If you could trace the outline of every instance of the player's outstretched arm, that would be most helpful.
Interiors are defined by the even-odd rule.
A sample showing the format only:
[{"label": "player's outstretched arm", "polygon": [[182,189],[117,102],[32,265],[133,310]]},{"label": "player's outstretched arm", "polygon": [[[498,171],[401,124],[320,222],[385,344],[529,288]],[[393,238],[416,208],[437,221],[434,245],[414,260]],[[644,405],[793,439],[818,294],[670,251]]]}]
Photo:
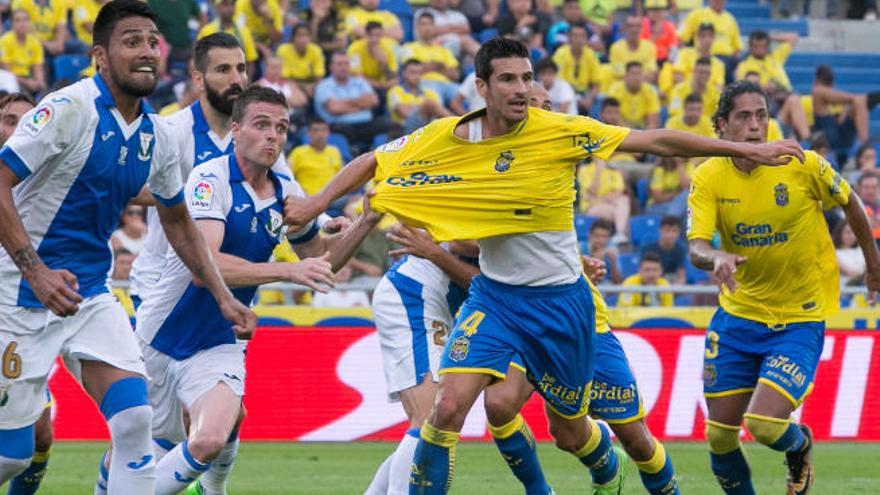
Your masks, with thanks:
[{"label": "player's outstretched arm", "polygon": [[404,247],[388,252],[393,256],[410,254],[430,261],[439,267],[455,284],[464,289],[468,289],[471,279],[480,273],[479,268],[463,261],[456,256],[438,246],[428,232],[421,229],[415,229],[401,224],[386,235],[389,239]]},{"label": "player's outstretched arm", "polygon": [[850,192],[848,202],[844,207],[846,218],[857,240],[865,258],[867,270],[866,282],[869,292],[869,302],[874,303],[880,287],[880,253],[873,237],[872,230],[864,206],[859,198],[854,192]]},{"label": "player's outstretched arm", "polygon": [[791,157],[796,157],[803,163],[805,153],[795,141],[787,140],[765,143],[734,142],[720,139],[712,139],[681,131],[665,129],[642,131],[632,130],[619,146],[618,151],[633,153],[648,153],[660,156],[685,157],[724,156],[749,159],[757,163],[768,165],[783,165],[789,162]]},{"label": "player's outstretched arm", "polygon": [[315,218],[324,211],[337,199],[360,188],[375,175],[376,168],[378,163],[372,151],[357,157],[346,165],[342,169],[320,192],[313,196],[306,198],[288,197],[285,202],[284,215],[284,220],[291,231],[298,231],[303,229]]},{"label": "player's outstretched arm", "polygon": [[208,249],[206,242],[190,215],[185,203],[181,202],[173,206],[167,207],[158,202],[156,207],[162,225],[170,244],[183,262],[193,274],[193,278],[207,288],[217,301],[224,317],[232,323],[234,332],[241,338],[249,338],[256,326],[256,315],[248,308],[235,298],[224,283]]},{"label": "player's outstretched arm", "polygon": [[689,244],[689,249],[691,261],[694,266],[703,270],[713,272],[721,284],[725,286],[732,292],[736,291],[737,285],[735,274],[738,266],[746,262],[747,258],[722,251],[714,249],[708,240],[702,239],[692,239]]},{"label": "player's outstretched arm", "polygon": [[67,316],[75,314],[78,310],[78,304],[83,298],[77,293],[77,281],[75,276],[67,270],[51,270],[42,261],[32,245],[13,201],[12,188],[20,182],[19,177],[0,160],[0,226],[0,242],[31,287],[39,301],[48,309],[58,316]]}]

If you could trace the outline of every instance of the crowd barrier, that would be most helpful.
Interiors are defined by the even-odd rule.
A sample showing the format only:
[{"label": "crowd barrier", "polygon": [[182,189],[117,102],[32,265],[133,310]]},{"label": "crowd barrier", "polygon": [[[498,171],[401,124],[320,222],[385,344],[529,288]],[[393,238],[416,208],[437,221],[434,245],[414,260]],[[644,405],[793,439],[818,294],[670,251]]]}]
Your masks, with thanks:
[{"label": "crowd barrier", "polygon": [[[327,309],[260,307],[261,325],[247,352],[247,417],[242,432],[243,440],[304,441],[399,440],[407,428],[401,405],[387,402],[377,335],[370,322],[368,309],[331,310]],[[702,363],[704,330],[713,311],[709,308],[639,309],[612,311],[616,333],[625,348],[640,387],[650,428],[662,440],[702,440],[705,405],[701,393]],[[813,393],[795,415],[812,426],[817,440],[880,441],[880,332],[869,331],[878,328],[879,311],[846,311],[830,320]],[[57,439],[103,439],[108,435],[99,412],[64,369],[57,366],[49,383],[56,400],[53,409]],[[472,440],[490,438],[480,399],[465,423],[463,438]],[[549,440],[542,404],[535,396],[522,411],[539,440]]]}]

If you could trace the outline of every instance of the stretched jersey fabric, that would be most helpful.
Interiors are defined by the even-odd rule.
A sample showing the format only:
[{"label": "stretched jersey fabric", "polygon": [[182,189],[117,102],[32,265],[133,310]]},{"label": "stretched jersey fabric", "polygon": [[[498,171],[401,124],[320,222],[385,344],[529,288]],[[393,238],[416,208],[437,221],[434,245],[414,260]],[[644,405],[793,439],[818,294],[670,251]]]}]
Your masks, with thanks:
[{"label": "stretched jersey fabric", "polygon": [[576,162],[587,157],[607,159],[628,134],[630,129],[607,125],[587,117],[559,114],[529,107],[527,118],[506,134],[472,143],[453,134],[456,125],[483,116],[485,109],[460,118],[447,118],[435,121],[409,135],[388,143],[377,149],[376,197],[370,203],[376,211],[390,213],[408,225],[426,228],[436,240],[479,239],[501,235],[548,231],[569,231],[573,226],[574,178]]},{"label": "stretched jersey fabric", "polygon": [[[27,234],[41,259],[52,269],[67,269],[76,275],[80,294],[87,297],[110,292],[107,282],[113,258],[108,242],[127,203],[147,185],[158,201],[169,207],[183,200],[178,160],[168,125],[154,115],[148,114],[149,108],[142,102],[139,117],[127,124],[116,108],[113,98],[100,76],[96,75],[48,95],[33,109],[22,117],[14,133],[0,152],[1,162],[13,170],[22,181],[13,191],[13,198]],[[4,249],[0,252],[0,304],[38,308],[42,306]]]},{"label": "stretched jersey fabric", "polygon": [[[233,153],[209,161],[193,170],[185,187],[186,200],[191,214],[195,220],[207,219],[225,222],[225,229],[220,251],[256,263],[267,262],[274,248],[285,236],[286,228],[283,224],[283,199],[289,195],[303,195],[298,185],[289,178],[270,172],[276,191],[274,198],[259,199],[243,177]],[[173,250],[168,250],[168,259],[154,294],[144,300],[138,311],[137,334],[155,349],[178,360],[186,359],[201,350],[236,342],[231,323],[224,319],[214,298],[205,287],[197,287],[192,280],[192,275]],[[305,242],[317,235],[318,228],[315,221],[294,236],[287,236],[294,242]],[[233,295],[244,304],[251,305],[257,286],[232,289]]]},{"label": "stretched jersey fabric", "polygon": [[711,158],[695,169],[689,200],[688,238],[711,240],[716,230],[720,233],[722,249],[727,252],[747,257],[747,262],[739,266],[735,275],[739,288],[732,294],[724,287],[720,300],[722,308],[732,315],[773,325],[807,321],[821,321],[838,310],[839,302],[838,268],[834,249],[823,214],[823,208],[847,205],[851,187],[822,157],[808,150],[804,164],[793,159],[786,165],[777,167],[759,166],[748,175],[736,168],[729,158]]},{"label": "stretched jersey fabric", "polygon": [[607,304],[602,294],[594,284],[588,277],[584,276],[585,279],[591,291],[593,298],[595,308],[596,330],[597,333],[607,333],[611,331],[611,328],[608,320],[608,309]]}]

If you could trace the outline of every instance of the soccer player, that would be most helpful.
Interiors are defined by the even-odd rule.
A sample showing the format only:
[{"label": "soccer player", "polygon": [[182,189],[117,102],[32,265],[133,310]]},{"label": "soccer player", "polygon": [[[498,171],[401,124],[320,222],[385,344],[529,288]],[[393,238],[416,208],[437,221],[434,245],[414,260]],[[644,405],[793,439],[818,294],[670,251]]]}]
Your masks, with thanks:
[{"label": "soccer player", "polygon": [[[332,239],[319,236],[316,222],[301,231],[286,233],[300,257],[314,256],[297,263],[268,263],[273,250],[284,238],[283,201],[290,194],[304,194],[293,180],[271,170],[284,148],[289,124],[287,104],[282,94],[255,84],[241,93],[234,106],[231,131],[237,146],[233,152],[209,161],[192,170],[185,188],[186,200],[197,227],[207,241],[223,277],[243,304],[250,304],[260,284],[281,281],[296,282],[322,292],[335,281],[332,269],[339,269],[380,218],[369,211],[343,233]],[[198,278],[192,276],[177,257],[171,254],[155,291],[139,308],[136,333],[140,339],[150,380],[150,400],[156,414],[152,430],[158,441],[185,439],[159,460],[156,471],[156,495],[176,494],[201,475],[224,449],[239,420],[245,380],[245,343],[237,341],[229,323],[221,317],[213,300]],[[196,493],[225,493],[225,487],[199,485]],[[182,411],[189,412],[190,430],[186,436]]]},{"label": "soccer player", "polygon": [[104,6],[95,21],[93,50],[100,73],[49,95],[27,114],[0,152],[0,241],[5,249],[0,256],[0,345],[3,353],[0,393],[4,407],[0,408],[0,485],[29,466],[34,450],[34,423],[44,411],[47,374],[57,354],[62,354],[70,371],[80,380],[107,420],[113,453],[109,494],[153,494],[156,465],[150,442],[151,409],[147,400],[146,369],[126,314],[107,288],[107,276],[113,258],[107,243],[125,205],[147,185],[156,198],[160,217],[173,247],[211,293],[236,333],[251,334],[257,317],[234,297],[222,281],[203,238],[186,210],[167,125],[147,113],[142,99],[157,86],[158,32],[151,9],[139,0],[113,0]]},{"label": "soccer player", "polygon": [[[754,494],[748,465],[740,445],[740,426],[742,422],[758,442],[786,454],[788,495],[806,495],[813,481],[812,444],[810,428],[791,421],[790,415],[809,394],[824,342],[825,318],[838,310],[839,292],[837,263],[822,209],[841,206],[864,254],[868,268],[866,282],[872,296],[880,287],[880,259],[861,201],[832,167],[816,153],[806,152],[805,160],[770,168],[764,160],[740,157],[710,159],[696,169],[690,194],[688,232],[691,259],[695,266],[714,273],[723,285],[719,308],[710,323],[706,338],[703,380],[708,409],[706,429],[713,471],[726,494]],[[767,98],[757,84],[741,81],[725,87],[714,122],[722,141],[764,143],[768,118]],[[721,236],[721,249],[712,249],[711,240],[717,230]]]},{"label": "soccer player", "polygon": [[589,156],[605,159],[616,150],[678,156],[732,155],[770,163],[783,163],[782,155],[803,156],[799,147],[791,141],[761,144],[726,142],[668,130],[637,131],[606,125],[586,117],[556,114],[528,107],[528,95],[534,78],[527,47],[517,41],[497,37],[483,44],[476,58],[477,89],[487,102],[486,109],[458,118],[440,119],[351,162],[318,194],[304,201],[289,202],[285,210],[287,223],[296,225],[317,214],[327,200],[355,189],[378,172],[374,209],[387,209],[410,226],[427,228],[437,241],[466,237],[479,240],[481,275],[472,280],[468,299],[463,305],[441,362],[438,397],[420,433],[411,476],[410,494],[445,493],[451,482],[451,463],[465,417],[479,393],[496,380],[505,377],[512,355],[521,355],[532,383],[546,401],[550,430],[559,446],[593,469],[595,493],[618,493],[622,477],[608,434],[587,417],[594,351],[594,308],[588,284],[584,281],[573,223],[574,163]]}]

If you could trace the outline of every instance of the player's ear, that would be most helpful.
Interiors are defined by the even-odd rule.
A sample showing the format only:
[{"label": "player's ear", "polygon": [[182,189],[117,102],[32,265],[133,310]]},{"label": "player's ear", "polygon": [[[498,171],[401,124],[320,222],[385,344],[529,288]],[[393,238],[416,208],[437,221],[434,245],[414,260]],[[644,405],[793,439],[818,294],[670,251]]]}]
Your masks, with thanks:
[{"label": "player's ear", "polygon": [[96,67],[100,70],[100,67],[108,66],[107,53],[107,48],[99,44],[97,44],[92,47],[91,52]]},{"label": "player's ear", "polygon": [[485,100],[488,92],[488,82],[482,79],[477,77],[475,80],[475,84],[479,95]]}]

